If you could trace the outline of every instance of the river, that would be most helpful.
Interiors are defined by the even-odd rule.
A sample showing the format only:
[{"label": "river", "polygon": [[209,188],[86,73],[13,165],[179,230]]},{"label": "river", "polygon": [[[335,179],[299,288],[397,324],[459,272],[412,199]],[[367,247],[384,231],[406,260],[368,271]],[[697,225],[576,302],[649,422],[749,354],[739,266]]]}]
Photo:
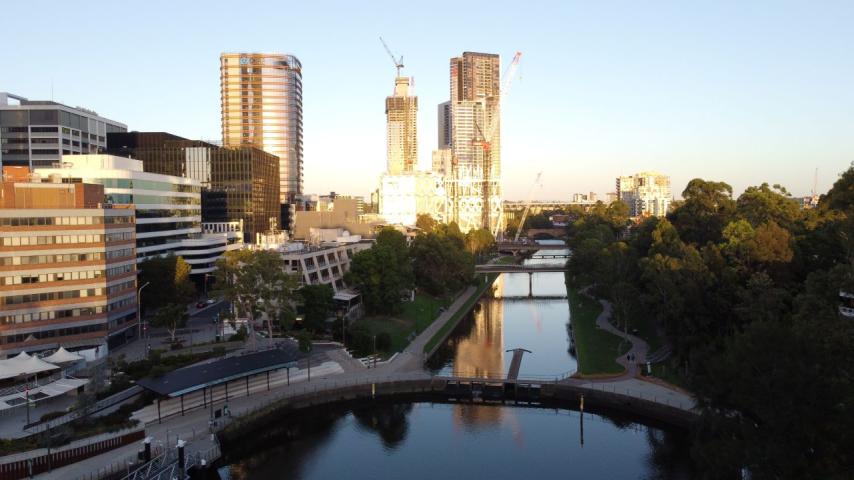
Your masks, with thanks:
[{"label": "river", "polygon": [[[565,477],[587,479],[688,478],[686,462],[688,443],[683,432],[659,425],[649,426],[616,414],[599,415],[568,410],[496,405],[381,402],[367,405],[351,405],[305,411],[282,428],[281,440],[221,469],[222,475],[238,479],[387,479],[482,478],[487,479],[561,478]],[[523,358],[519,377],[556,377],[575,372],[577,364],[571,348],[570,314],[563,273],[535,273],[530,279],[527,273],[500,274],[495,283],[427,364],[432,372],[471,376],[505,375],[512,355],[504,351],[515,347],[530,350]],[[533,263],[565,260],[528,259]]]}]

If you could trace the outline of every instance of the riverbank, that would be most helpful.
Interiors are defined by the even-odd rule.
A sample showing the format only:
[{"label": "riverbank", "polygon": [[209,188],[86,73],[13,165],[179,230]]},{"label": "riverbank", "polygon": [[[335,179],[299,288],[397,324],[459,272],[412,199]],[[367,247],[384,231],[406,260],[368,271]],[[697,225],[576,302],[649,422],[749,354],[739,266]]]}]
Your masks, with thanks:
[{"label": "riverbank", "polygon": [[462,318],[472,309],[474,305],[481,297],[492,285],[499,275],[498,273],[491,273],[486,275],[485,279],[475,288],[473,293],[468,293],[468,297],[464,304],[450,312],[452,317],[445,322],[441,326],[424,346],[423,351],[428,359],[439,347],[453,330]]},{"label": "riverbank", "polygon": [[602,305],[595,299],[573,288],[567,284],[567,294],[570,306],[571,321],[578,365],[578,373],[584,377],[607,376],[617,376],[626,372],[626,368],[615,360],[626,353],[630,347],[629,343],[614,335],[600,328],[597,324],[597,320],[605,313]]}]

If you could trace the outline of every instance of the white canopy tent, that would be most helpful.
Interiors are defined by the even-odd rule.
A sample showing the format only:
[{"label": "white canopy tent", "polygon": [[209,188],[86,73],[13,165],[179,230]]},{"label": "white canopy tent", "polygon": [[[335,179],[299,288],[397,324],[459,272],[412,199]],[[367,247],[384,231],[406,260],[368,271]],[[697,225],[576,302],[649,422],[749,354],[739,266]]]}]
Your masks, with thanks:
[{"label": "white canopy tent", "polygon": [[10,359],[0,360],[0,380],[27,375],[34,375],[43,372],[60,369],[61,368],[36,357],[28,355],[26,352],[22,352],[18,355]]},{"label": "white canopy tent", "polygon": [[77,362],[83,360],[83,357],[74,353],[67,351],[64,347],[60,347],[57,351],[50,355],[42,359],[43,361],[54,364],[61,364]]}]

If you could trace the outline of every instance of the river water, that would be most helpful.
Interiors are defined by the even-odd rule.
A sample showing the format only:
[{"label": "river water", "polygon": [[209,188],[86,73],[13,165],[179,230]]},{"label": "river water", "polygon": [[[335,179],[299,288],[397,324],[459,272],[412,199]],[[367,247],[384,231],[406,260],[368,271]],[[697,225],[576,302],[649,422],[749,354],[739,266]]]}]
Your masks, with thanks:
[{"label": "river water", "polygon": [[[240,479],[420,479],[451,478],[518,479],[533,478],[632,479],[641,478],[674,479],[688,478],[686,462],[688,443],[684,433],[660,426],[647,426],[614,414],[604,416],[568,410],[495,405],[412,403],[388,403],[359,406],[342,406],[308,411],[286,424],[287,433],[271,446],[259,449],[220,470],[222,476]],[[559,377],[575,371],[577,362],[571,351],[570,316],[563,273],[535,273],[530,279],[527,273],[502,274],[429,362],[428,368],[433,372],[469,376],[506,375],[512,355],[504,350],[518,347],[532,351],[523,358],[519,377]],[[531,263],[566,261],[530,258]],[[550,250],[537,252],[548,255],[561,252]]]}]

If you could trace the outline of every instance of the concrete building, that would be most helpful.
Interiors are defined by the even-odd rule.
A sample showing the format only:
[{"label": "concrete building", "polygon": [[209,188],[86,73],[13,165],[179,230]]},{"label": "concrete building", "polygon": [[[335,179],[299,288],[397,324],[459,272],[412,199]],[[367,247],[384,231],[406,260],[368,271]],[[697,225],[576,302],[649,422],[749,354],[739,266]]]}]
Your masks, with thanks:
[{"label": "concrete building", "polygon": [[440,222],[446,221],[446,198],[443,179],[441,175],[431,172],[413,172],[408,174],[400,175],[385,174],[381,177],[380,198],[380,215],[386,223],[410,226],[415,225],[418,214],[429,214],[436,220]]},{"label": "concrete building", "polygon": [[109,132],[127,131],[126,125],[100,116],[93,111],[77,107],[71,107],[52,101],[33,101],[24,97],[5,92],[0,92],[0,165],[5,166],[26,166],[30,168],[49,167],[61,161],[61,155],[100,153],[106,148],[106,137]]},{"label": "concrete building", "polygon": [[417,120],[418,98],[413,94],[412,87],[413,80],[409,77],[396,77],[393,95],[386,98],[385,103],[385,110],[387,118],[387,173],[397,175],[414,171],[417,165]]},{"label": "concrete building", "polygon": [[[297,195],[303,193],[303,128],[301,63],[295,56],[271,53],[224,53],[220,55],[221,75],[222,134],[224,147],[253,146],[279,157],[279,167],[278,171],[280,204],[287,205],[293,204]],[[282,206],[280,216],[288,220],[291,209]],[[286,223],[280,221],[280,226],[289,227]]]},{"label": "concrete building", "polygon": [[359,203],[357,199],[342,197],[335,197],[333,201],[328,203],[317,203],[318,209],[312,210],[296,211],[292,238],[299,240],[308,240],[311,235],[311,229],[327,229],[340,228],[349,232],[354,235],[359,235],[366,238],[373,237],[378,228],[382,227],[382,222],[376,221],[373,215],[369,214],[359,215]]},{"label": "concrete building", "polygon": [[449,200],[448,216],[450,220],[457,222],[462,231],[481,228],[497,230],[502,208],[500,156],[500,60],[498,55],[472,52],[464,52],[461,57],[455,57],[450,60],[450,145],[452,150],[453,166],[452,171],[445,174],[446,189]]},{"label": "concrete building", "polygon": [[450,147],[441,147],[438,149],[432,151],[432,171],[437,174],[443,176],[452,173],[452,151]]},{"label": "concrete building", "polygon": [[163,132],[129,132],[108,135],[108,150],[112,153],[141,160],[145,171],[197,180],[202,187],[201,202],[202,222],[242,222],[245,243],[251,243],[259,233],[264,233],[275,227],[281,227],[280,220],[278,169],[280,159],[253,146],[231,147],[220,147],[208,142],[191,140]]},{"label": "concrete building", "polygon": [[616,194],[618,199],[628,204],[630,211],[630,216],[634,218],[653,216],[662,217],[666,215],[672,200],[670,177],[656,172],[642,172],[629,176],[621,176],[616,179]]},{"label": "concrete building", "polygon": [[65,183],[89,183],[102,185],[104,189],[103,204],[108,205],[133,205],[136,211],[136,261],[141,262],[151,257],[172,254],[183,257],[192,267],[191,274],[198,275],[213,271],[215,262],[227,248],[227,236],[223,234],[203,235],[201,227],[201,187],[198,181],[189,178],[145,172],[142,161],[109,155],[63,156],[63,168],[48,168],[35,170],[40,176],[59,178]]},{"label": "concrete building", "polygon": [[0,333],[0,359],[23,351],[34,352],[62,347],[73,349],[93,349],[98,357],[106,355],[108,349],[124,343],[137,332],[136,309],[135,213],[132,206],[123,207],[103,205],[104,189],[101,185],[79,183],[67,184],[58,176],[48,177],[46,184],[39,175],[27,174],[27,167],[6,167],[4,171],[3,187],[0,196]]}]

